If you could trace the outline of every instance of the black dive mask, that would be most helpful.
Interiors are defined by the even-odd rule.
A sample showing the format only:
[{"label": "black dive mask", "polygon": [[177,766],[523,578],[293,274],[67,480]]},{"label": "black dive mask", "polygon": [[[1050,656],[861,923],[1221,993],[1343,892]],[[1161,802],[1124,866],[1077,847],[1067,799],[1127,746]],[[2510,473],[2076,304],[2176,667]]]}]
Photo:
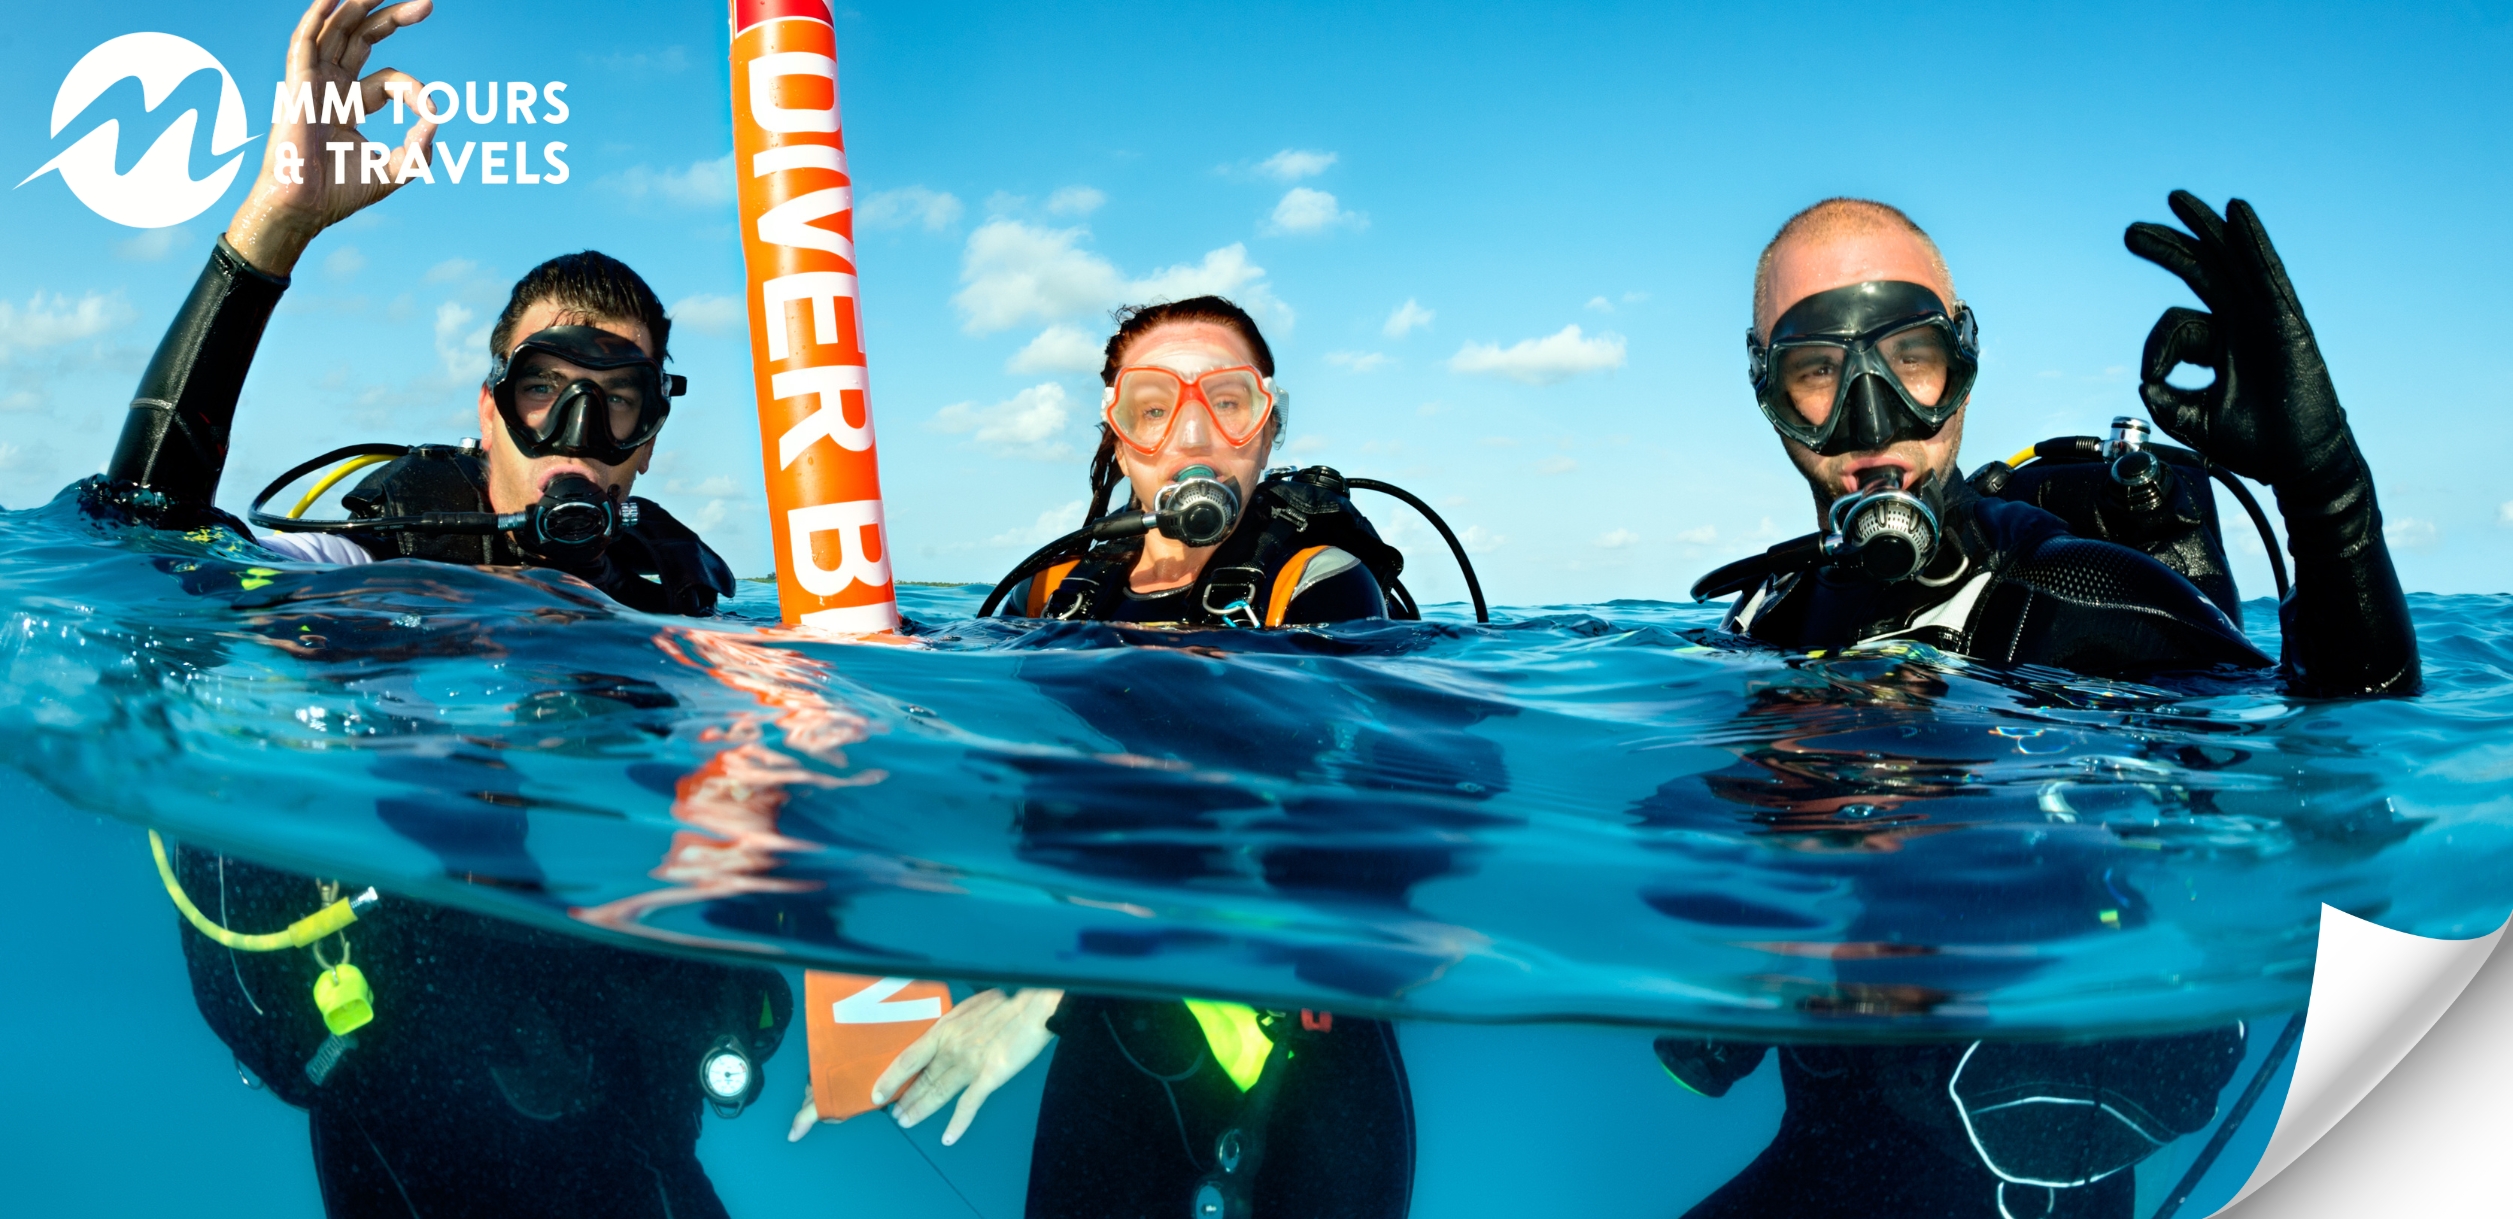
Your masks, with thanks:
[{"label": "black dive mask", "polygon": [[[564,326],[545,329],[530,336],[492,365],[488,385],[512,442],[527,457],[571,456],[615,466],[625,463],[658,432],[670,410],[670,398],[686,393],[686,378],[662,372],[656,361],[630,340],[591,326]],[[573,377],[529,356],[537,352],[580,371]]]},{"label": "black dive mask", "polygon": [[1775,321],[1768,344],[1748,330],[1749,372],[1761,409],[1779,433],[1827,456],[1880,450],[1899,440],[1932,438],[1964,403],[1978,370],[1977,326],[1970,309],[1958,301],[1951,317],[1932,288],[1901,281],[1871,281],[1816,293],[1795,304]]}]

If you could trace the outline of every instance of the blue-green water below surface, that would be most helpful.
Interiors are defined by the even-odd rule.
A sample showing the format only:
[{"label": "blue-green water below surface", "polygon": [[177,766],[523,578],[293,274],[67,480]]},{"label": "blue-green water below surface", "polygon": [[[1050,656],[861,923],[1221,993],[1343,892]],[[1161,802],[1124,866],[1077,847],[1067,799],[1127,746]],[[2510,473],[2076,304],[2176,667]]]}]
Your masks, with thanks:
[{"label": "blue-green water below surface", "polygon": [[[288,869],[412,897],[628,947],[801,968],[1137,994],[1226,998],[1397,1019],[1417,1143],[1413,1213],[1680,1212],[1751,1162],[1784,1120],[1780,1071],[1768,1062],[1715,1102],[1670,1083],[1650,1045],[1665,1032],[1803,1044],[2115,1037],[2246,1025],[2210,1124],[2257,1078],[2265,1089],[2182,1212],[2202,1215],[2238,1188],[2270,1133],[2285,1084],[2268,1036],[2306,1003],[2322,904],[2427,937],[2485,934],[2512,906],[2513,748],[2493,726],[2513,711],[2513,597],[2414,597],[2430,688],[2418,699],[2301,702],[2261,675],[2187,675],[2140,684],[1986,666],[1916,647],[1786,656],[1717,633],[1717,608],[1644,602],[1505,609],[1486,627],[1445,606],[1432,620],[1262,634],[972,620],[979,587],[904,587],[904,637],[845,643],[777,627],[771,586],[752,583],[713,621],[636,615],[561,577],[403,562],[339,569],[290,564],[235,537],[101,526],[64,501],[0,516],[0,793],[19,846],[5,885],[9,976],[33,980],[0,1023],[22,1077],[54,1070],[65,1045],[91,1047],[91,1074],[0,1129],[30,1167],[17,1195],[49,1213],[315,1211],[301,1120],[240,1078],[193,1006],[142,830]],[[1019,1213],[1043,1066],[1016,1077],[957,1148],[875,1121],[783,1143],[802,1055],[779,1052],[751,1121],[707,1123],[699,1153],[733,1213],[770,1213],[840,1182],[863,1208]],[[2136,1214],[2154,1215],[2215,1129],[2203,1124],[2135,1165]],[[98,1157],[136,1137],[159,1149],[163,1174],[111,1174]],[[2275,606],[2258,601],[2248,626],[2274,652]]]},{"label": "blue-green water below surface", "polygon": [[[0,725],[10,762],[65,803],[276,864],[587,935],[780,964],[1234,998],[1444,1021],[1565,1020],[1790,1036],[1915,1038],[2193,1027],[2302,1005],[2322,903],[2422,936],[2483,935],[2513,907],[2513,748],[2497,726],[2513,713],[2513,597],[2414,597],[2430,690],[2418,699],[2305,702],[2254,676],[2139,684],[1985,666],[1915,646],[1792,657],[1717,635],[1716,608],[1645,602],[1507,609],[1489,627],[1445,619],[1261,634],[971,620],[978,587],[903,588],[906,639],[832,643],[775,628],[772,586],[753,583],[714,621],[640,616],[561,578],[400,561],[342,570],[289,564],[231,537],[99,528],[67,500],[0,516]],[[2274,605],[2252,602],[2248,629],[2274,654]]]}]

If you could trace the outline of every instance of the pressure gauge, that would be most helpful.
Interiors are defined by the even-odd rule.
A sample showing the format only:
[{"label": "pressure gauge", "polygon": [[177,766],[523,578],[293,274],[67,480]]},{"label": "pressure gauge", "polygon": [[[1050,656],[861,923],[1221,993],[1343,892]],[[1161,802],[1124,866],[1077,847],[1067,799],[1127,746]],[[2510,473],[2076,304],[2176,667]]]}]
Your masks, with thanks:
[{"label": "pressure gauge", "polygon": [[756,1089],[757,1073],[750,1055],[737,1037],[727,1036],[715,1042],[699,1060],[699,1082],[710,1106],[722,1117],[737,1116],[752,1099]]}]

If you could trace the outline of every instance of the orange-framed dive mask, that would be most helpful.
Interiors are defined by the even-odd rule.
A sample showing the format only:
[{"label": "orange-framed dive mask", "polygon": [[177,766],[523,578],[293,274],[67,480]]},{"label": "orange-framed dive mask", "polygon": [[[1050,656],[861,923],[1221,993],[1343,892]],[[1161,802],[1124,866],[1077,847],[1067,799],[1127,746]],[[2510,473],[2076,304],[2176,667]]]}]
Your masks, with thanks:
[{"label": "orange-framed dive mask", "polygon": [[1238,366],[1206,372],[1190,380],[1164,367],[1133,366],[1120,369],[1106,399],[1104,413],[1109,426],[1128,446],[1144,456],[1156,456],[1169,441],[1174,426],[1191,400],[1202,404],[1221,438],[1234,448],[1248,444],[1269,423],[1277,397],[1270,380],[1251,366]]}]

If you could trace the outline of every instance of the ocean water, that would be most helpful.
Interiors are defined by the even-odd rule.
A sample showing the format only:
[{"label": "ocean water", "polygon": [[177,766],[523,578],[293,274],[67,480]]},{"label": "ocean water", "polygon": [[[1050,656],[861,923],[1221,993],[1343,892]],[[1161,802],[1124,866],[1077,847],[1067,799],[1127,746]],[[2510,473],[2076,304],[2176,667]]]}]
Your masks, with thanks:
[{"label": "ocean water", "polygon": [[[905,587],[905,638],[840,644],[776,627],[772,586],[753,583],[713,622],[635,615],[562,578],[401,562],[338,570],[289,564],[234,537],[99,526],[68,501],[0,515],[0,802],[20,824],[19,924],[107,905],[92,945],[38,938],[0,956],[14,976],[66,978],[70,993],[17,1007],[24,1054],[101,1020],[203,1090],[117,1120],[115,1104],[63,1101],[109,1129],[252,1108],[217,1137],[260,1140],[291,1111],[242,1087],[183,999],[182,967],[139,831],[607,942],[779,966],[1222,998],[1388,1017],[1402,1024],[1423,1144],[1416,1213],[1471,1213],[1504,1198],[1678,1212],[1748,1161],[1780,1120],[1770,1065],[1715,1104],[1672,1087],[1648,1056],[1657,1031],[1835,1043],[2124,1036],[2284,1018],[2304,1006],[2322,903],[2422,936],[2484,935],[2513,909],[2513,742],[2513,597],[2414,597],[2430,691],[2419,699],[2307,702],[2254,675],[2193,675],[2148,685],[1990,667],[1916,647],[1792,657],[1717,636],[1716,608],[1647,602],[1501,608],[1487,627],[1440,606],[1430,620],[1260,635],[971,620],[982,587]],[[923,1205],[1017,1214],[1037,1067],[955,1149],[858,1121],[783,1149],[800,1038],[771,1065],[773,1099],[705,1145],[727,1202],[767,1206],[841,1157]],[[2185,1214],[2232,1193],[2274,1118],[2278,1083]],[[2196,1152],[2194,1135],[2138,1167],[2141,1215]],[[301,1139],[255,1163],[311,1206]],[[59,1121],[0,1134],[88,1149],[103,1133]],[[141,1015],[85,975],[125,952]],[[2274,654],[2275,606],[2253,601],[2247,628]],[[2251,1036],[2228,1098],[2261,1067],[2269,1037]],[[1672,1139],[1694,1150],[1672,1179],[1662,1158]]]}]

